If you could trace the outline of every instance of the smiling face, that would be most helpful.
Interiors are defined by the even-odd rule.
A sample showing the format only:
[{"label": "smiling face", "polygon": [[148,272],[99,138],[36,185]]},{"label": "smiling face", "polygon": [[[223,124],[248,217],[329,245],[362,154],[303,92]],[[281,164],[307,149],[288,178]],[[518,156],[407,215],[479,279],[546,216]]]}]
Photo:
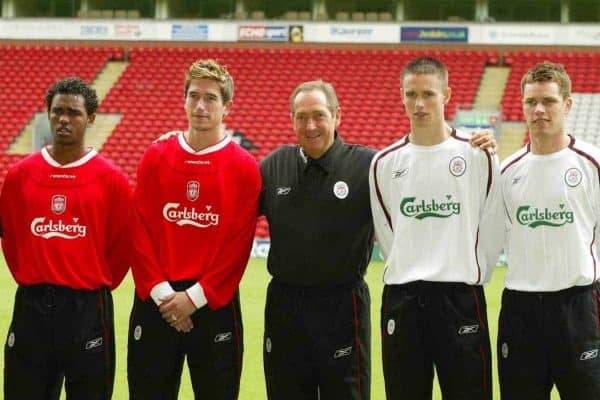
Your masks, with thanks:
[{"label": "smiling face", "polygon": [[333,144],[335,137],[335,130],[339,126],[341,115],[341,109],[338,107],[333,111],[328,107],[326,95],[322,90],[314,89],[316,90],[300,91],[293,100],[292,110],[292,123],[299,144],[304,150],[307,155],[314,159],[321,157]]},{"label": "smiling face", "polygon": [[538,82],[526,83],[523,88],[523,110],[530,133],[534,138],[545,139],[555,138],[566,134],[565,129],[565,120],[572,106],[572,99],[569,97],[565,98],[561,95],[559,86],[556,82],[550,81]]},{"label": "smiling face", "polygon": [[421,73],[417,74],[409,73],[404,76],[402,84],[402,99],[407,115],[410,120],[412,129],[425,128],[436,126],[444,123],[444,109],[450,98],[450,88],[444,85],[438,74]]},{"label": "smiling face", "polygon": [[53,98],[49,108],[48,115],[51,131],[53,138],[53,144],[65,146],[83,146],[84,136],[88,124],[92,124],[95,118],[95,114],[88,115],[86,109],[85,98],[81,95],[56,93]]}]

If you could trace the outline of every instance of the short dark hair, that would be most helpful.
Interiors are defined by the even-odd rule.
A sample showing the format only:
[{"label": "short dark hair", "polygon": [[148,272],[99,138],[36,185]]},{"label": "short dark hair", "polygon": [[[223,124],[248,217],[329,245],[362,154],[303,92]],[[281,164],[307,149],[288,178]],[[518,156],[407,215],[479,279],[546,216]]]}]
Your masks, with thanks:
[{"label": "short dark hair", "polygon": [[538,82],[554,82],[558,84],[560,95],[565,99],[571,97],[571,81],[563,65],[546,61],[536,64],[527,71],[522,78],[521,83],[521,92],[523,93],[526,84],[530,84]]},{"label": "short dark hair", "polygon": [[95,114],[98,108],[98,98],[95,90],[78,77],[69,77],[55,82],[48,90],[45,97],[46,107],[49,114],[53,99],[56,94],[60,94],[81,95],[84,99],[86,111],[88,115]]},{"label": "short dark hair", "polygon": [[414,74],[418,75],[422,74],[435,75],[439,77],[440,81],[444,87],[448,87],[448,71],[445,65],[440,61],[434,58],[428,57],[420,57],[409,62],[404,68],[401,75],[401,82],[404,82],[405,75]]},{"label": "short dark hair", "polygon": [[290,97],[290,111],[293,117],[295,110],[295,100],[299,93],[312,91],[315,90],[321,91],[325,95],[328,109],[332,115],[335,115],[336,111],[339,107],[339,102],[335,90],[331,84],[320,79],[317,80],[304,82],[300,84],[295,88]]}]

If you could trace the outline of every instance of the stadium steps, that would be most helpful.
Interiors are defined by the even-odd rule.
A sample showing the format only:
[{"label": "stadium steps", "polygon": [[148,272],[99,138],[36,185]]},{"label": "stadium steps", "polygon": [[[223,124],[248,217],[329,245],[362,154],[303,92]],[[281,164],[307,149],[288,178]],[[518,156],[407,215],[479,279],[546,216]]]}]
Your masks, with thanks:
[{"label": "stadium steps", "polygon": [[[122,119],[123,115],[112,113],[110,114],[97,114],[96,119],[93,125],[89,127],[86,133],[86,146],[92,147],[97,150],[101,149],[104,143],[108,138]],[[128,66],[129,62],[117,61],[109,61],[104,66],[100,72],[93,81],[92,86],[96,91],[99,101],[100,105],[108,93],[117,82]]]},{"label": "stadium steps", "polygon": [[501,161],[518,150],[523,146],[527,127],[524,122],[503,122],[502,125],[498,152],[499,158]]},{"label": "stadium steps", "polygon": [[[89,127],[86,136],[86,145],[99,150],[121,120],[122,115],[118,114],[98,114],[94,124]],[[122,62],[112,61],[106,63],[104,67],[93,81],[92,86],[97,93],[100,104],[105,97],[107,93],[118,80],[128,66],[128,62]],[[30,154],[33,150],[33,136],[36,124],[39,118],[47,118],[46,113],[36,113],[27,124],[7,150],[7,154]]]},{"label": "stadium steps", "polygon": [[510,69],[509,67],[497,67],[489,66],[485,68],[472,108],[478,110],[497,109],[501,102],[505,87],[509,77]]},{"label": "stadium steps", "polygon": [[103,68],[94,80],[92,86],[96,91],[100,103],[103,101],[109,91],[119,79],[129,65],[129,62],[117,61],[111,61],[106,63]]},{"label": "stadium steps", "polygon": [[[122,118],[122,114],[98,114],[93,125],[90,125],[86,133],[86,146],[99,150],[110,134],[118,124]],[[8,154],[30,154],[33,150],[33,137],[36,121],[41,118],[47,118],[47,114],[43,113],[36,113],[21,132],[14,142],[10,146],[7,151]]]},{"label": "stadium steps", "polygon": [[35,127],[38,118],[47,117],[45,113],[36,113],[29,121],[24,128],[10,145],[6,152],[9,154],[28,154],[32,152],[32,148],[33,134]]},{"label": "stadium steps", "polygon": [[98,114],[93,125],[89,126],[86,135],[85,143],[87,147],[92,147],[97,150],[100,150],[107,139],[114,130],[121,120],[123,116],[122,114]]}]

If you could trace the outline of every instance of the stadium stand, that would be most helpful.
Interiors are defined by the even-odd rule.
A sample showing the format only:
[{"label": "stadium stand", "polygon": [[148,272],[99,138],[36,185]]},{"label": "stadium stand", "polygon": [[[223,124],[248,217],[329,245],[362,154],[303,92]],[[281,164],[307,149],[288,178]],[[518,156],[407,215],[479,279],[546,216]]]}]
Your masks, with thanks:
[{"label": "stadium stand", "polygon": [[87,81],[92,81],[98,74],[107,61],[123,53],[119,50],[107,47],[89,47],[35,46],[0,46],[0,81],[3,88],[3,96],[0,109],[0,119],[4,122],[0,128],[0,182],[3,182],[8,166],[20,159],[24,156],[7,154],[7,149],[37,112],[46,112],[44,101],[44,96],[49,86],[59,78],[76,75]]},{"label": "stadium stand", "polygon": [[567,127],[570,133],[598,145],[600,144],[600,136],[598,132],[600,125],[600,54],[589,52],[546,52],[517,51],[504,53],[504,64],[511,66],[511,70],[505,92],[501,102],[504,121],[524,122],[521,99],[520,82],[523,75],[533,64],[547,60],[563,64],[572,79],[572,90],[574,101],[574,106],[567,120]]},{"label": "stadium stand", "polygon": [[600,88],[594,93],[573,93],[574,106],[567,119],[567,130],[577,137],[579,137],[600,147]]},{"label": "stadium stand", "polygon": [[[409,59],[424,52],[369,50],[309,49],[294,50],[284,49],[222,48],[208,49],[180,48],[134,48],[130,54],[130,65],[102,104],[100,112],[122,113],[124,117],[103,148],[126,166],[131,163],[135,165],[145,146],[160,133],[172,129],[183,129],[186,125],[182,104],[181,82],[185,66],[196,58],[213,57],[227,65],[236,81],[236,93],[234,97],[234,110],[227,119],[227,126],[241,132],[260,148],[255,153],[259,160],[282,143],[294,142],[289,119],[289,96],[296,84],[302,81],[319,78],[332,82],[337,89],[343,107],[342,130],[345,140],[380,148],[390,143],[407,130],[408,124],[399,101],[399,69]],[[452,119],[456,104],[471,104],[477,91],[478,80],[472,77],[481,77],[489,55],[484,52],[428,52],[445,60],[449,65],[452,84],[461,89],[454,91],[453,101],[448,110],[448,118]]]},{"label": "stadium stand", "polygon": [[[295,142],[289,116],[289,94],[299,82],[319,78],[334,83],[343,108],[341,132],[345,141],[381,148],[391,143],[407,132],[408,122],[399,99],[399,70],[408,60],[420,55],[430,55],[442,59],[449,67],[451,84],[455,89],[446,116],[452,120],[457,105],[471,105],[486,64],[498,60],[496,52],[459,50],[441,51],[246,48],[136,47],[128,52],[128,65],[101,103],[98,114],[120,115],[120,120],[102,147],[101,152],[117,163],[127,174],[134,185],[137,164],[146,146],[163,132],[176,129],[185,129],[187,124],[183,108],[182,82],[185,69],[193,60],[206,57],[216,58],[229,68],[237,83],[233,111],[226,121],[228,128],[241,132],[256,146],[255,155],[259,161],[280,144]],[[0,76],[9,96],[0,114],[5,122],[0,133],[0,144],[3,154],[35,113],[44,112],[43,95],[50,84],[61,76],[78,75],[91,83],[109,60],[123,59],[124,49],[103,47],[3,46],[0,52]],[[0,172],[3,179],[7,167],[21,156],[2,154]],[[44,74],[37,73],[40,62],[44,65]],[[266,236],[260,226],[258,236]],[[70,63],[61,63],[60,59],[68,59]]]},{"label": "stadium stand", "polygon": [[[227,65],[236,81],[233,111],[226,121],[228,128],[242,133],[255,149],[254,154],[259,161],[281,144],[295,142],[289,119],[289,95],[298,82],[320,78],[332,82],[336,88],[342,105],[342,125],[340,130],[345,141],[381,148],[396,140],[408,131],[408,122],[399,98],[399,70],[409,59],[422,55],[431,55],[443,60],[450,69],[450,85],[454,88],[451,102],[446,109],[448,120],[452,120],[457,106],[466,107],[473,105],[486,66],[497,65],[502,59],[496,51],[462,50],[411,50],[304,48],[260,48],[238,47],[201,48],[185,47],[135,47],[129,50],[117,47],[73,46],[0,46],[0,80],[6,89],[0,114],[4,123],[0,131],[0,184],[8,166],[24,156],[17,154],[9,154],[8,149],[36,114],[45,112],[43,96],[48,86],[58,78],[76,75],[92,83],[112,60],[127,60],[124,71],[108,91],[99,108],[99,114],[119,116],[116,125],[101,148],[101,152],[116,162],[128,175],[133,185],[138,161],[146,146],[163,132],[186,128],[187,123],[183,109],[182,80],[186,66],[197,58],[212,57]],[[511,68],[501,103],[504,122],[524,131],[519,82],[526,69],[536,62],[547,60],[563,63],[573,79],[574,107],[567,121],[568,131],[593,143],[600,143],[600,53],[580,52],[550,52],[510,51],[503,55],[504,65]],[[257,236],[267,236],[266,228],[261,224]],[[38,73],[40,64],[44,66],[44,74]]]}]

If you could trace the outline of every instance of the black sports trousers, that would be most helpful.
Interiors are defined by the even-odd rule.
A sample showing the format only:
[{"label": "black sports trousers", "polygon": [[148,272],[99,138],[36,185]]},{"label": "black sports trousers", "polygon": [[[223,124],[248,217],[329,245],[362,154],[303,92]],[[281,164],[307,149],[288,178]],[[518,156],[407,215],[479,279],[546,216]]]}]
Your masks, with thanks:
[{"label": "black sports trousers", "polygon": [[111,398],[114,384],[115,358],[112,293],[106,288],[95,290],[77,290],[66,287],[46,284],[28,286],[19,286],[16,293],[13,317],[5,346],[4,395],[5,400],[58,400],[64,378],[67,400],[105,400]]},{"label": "black sports trousers", "polygon": [[552,387],[555,383],[562,400],[600,400],[600,286],[598,282],[589,286],[578,286],[555,292],[525,292],[505,289],[502,298],[502,307],[500,315],[497,347],[500,384],[502,399],[519,400],[549,400]]},{"label": "black sports trousers", "polygon": [[[128,376],[130,400],[177,400],[183,366],[186,357],[195,398],[201,400],[234,400],[238,398],[243,356],[243,330],[240,309],[239,295],[237,292],[231,302],[218,310],[212,310],[207,306],[200,308],[191,315],[194,328],[188,333],[177,332],[162,318],[157,306],[151,298],[143,302],[136,294],[131,315],[128,342]],[[196,282],[170,282],[174,289],[178,291],[188,288]]]},{"label": "black sports trousers", "polygon": [[484,292],[482,286],[472,286],[462,283],[416,281],[399,285],[386,285],[383,293],[381,323],[382,337],[382,351],[385,386],[387,399],[431,400],[435,367],[444,400],[488,400],[492,398],[490,345]]},{"label": "black sports trousers", "polygon": [[370,396],[370,297],[367,284],[362,280],[345,285],[322,287],[299,287],[272,280],[268,286],[265,314],[265,329],[263,355],[268,400],[368,400]]}]

